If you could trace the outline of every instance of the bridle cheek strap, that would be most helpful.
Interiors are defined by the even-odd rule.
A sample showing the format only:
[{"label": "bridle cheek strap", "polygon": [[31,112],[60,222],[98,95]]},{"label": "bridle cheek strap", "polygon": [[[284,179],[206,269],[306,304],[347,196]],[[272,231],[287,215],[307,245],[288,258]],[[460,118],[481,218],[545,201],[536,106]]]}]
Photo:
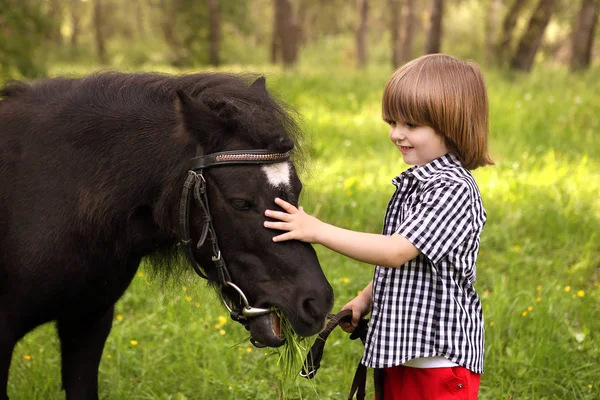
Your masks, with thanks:
[{"label": "bridle cheek strap", "polygon": [[239,295],[243,305],[241,310],[237,310],[226,301],[221,291],[221,299],[235,321],[240,322],[245,319],[271,313],[269,309],[251,307],[245,295],[239,287],[231,282],[231,278],[220,250],[210,211],[207,195],[207,185],[203,175],[203,169],[222,165],[245,164],[266,164],[282,162],[289,160],[291,152],[275,153],[263,149],[256,150],[225,151],[196,157],[191,160],[191,167],[183,187],[182,195],[180,201],[179,226],[180,245],[194,270],[200,277],[209,280],[208,276],[196,261],[191,243],[189,220],[190,209],[192,194],[196,203],[201,209],[203,217],[203,226],[196,246],[197,250],[204,245],[208,238],[211,243],[213,254],[212,258],[217,274],[217,281],[220,286],[232,288]]}]

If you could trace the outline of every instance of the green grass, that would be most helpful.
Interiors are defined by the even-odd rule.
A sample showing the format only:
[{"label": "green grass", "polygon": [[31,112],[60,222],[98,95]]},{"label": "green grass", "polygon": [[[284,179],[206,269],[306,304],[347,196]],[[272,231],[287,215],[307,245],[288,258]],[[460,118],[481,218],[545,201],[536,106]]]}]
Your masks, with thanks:
[{"label": "green grass", "polygon": [[[600,399],[600,203],[600,140],[600,74],[568,75],[562,71],[536,71],[531,75],[513,77],[491,71],[486,73],[491,107],[491,149],[497,165],[475,171],[489,218],[483,233],[476,286],[483,300],[486,329],[485,373],[481,384],[480,399]],[[229,320],[218,298],[192,275],[165,288],[149,279],[143,268],[117,306],[117,317],[106,346],[100,370],[100,395],[109,399],[279,399],[281,367],[269,351],[256,349],[243,339],[248,336],[243,327]],[[406,168],[396,150],[387,140],[387,128],[380,119],[380,95],[390,70],[372,68],[365,72],[331,71],[304,68],[289,74],[269,69],[267,83],[302,113],[304,129],[310,134],[312,162],[304,173],[303,207],[323,219],[348,228],[380,232],[387,202],[393,190],[390,179]],[[10,399],[59,399],[65,396],[60,390],[58,343],[52,326],[44,326],[27,336],[15,350],[8,388]],[[287,384],[286,399],[345,399],[363,347],[338,329],[329,338],[320,370],[314,381],[297,380]],[[336,293],[335,312],[368,283],[373,267],[355,262],[316,246],[323,268]],[[368,396],[372,396],[372,382],[368,381]]]}]

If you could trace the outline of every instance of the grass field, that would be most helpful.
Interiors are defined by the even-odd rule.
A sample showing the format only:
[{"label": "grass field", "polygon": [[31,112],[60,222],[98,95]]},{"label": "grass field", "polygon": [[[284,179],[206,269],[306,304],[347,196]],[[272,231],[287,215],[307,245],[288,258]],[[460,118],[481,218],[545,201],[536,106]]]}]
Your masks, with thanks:
[{"label": "grass field", "polygon": [[[480,399],[600,399],[600,201],[600,140],[600,73],[572,76],[560,71],[537,71],[528,76],[513,77],[491,71],[486,72],[491,108],[491,151],[497,165],[474,171],[489,217],[483,233],[476,286],[483,300],[486,329],[485,373],[482,378]],[[281,394],[280,371],[276,355],[250,346],[244,328],[231,321],[215,296],[202,281],[191,275],[166,286],[152,280],[143,267],[125,296],[119,301],[113,330],[107,342],[100,370],[100,396],[109,399],[279,399]],[[327,72],[314,68],[287,73],[269,71],[267,83],[303,114],[302,124],[310,137],[311,162],[303,173],[305,189],[301,202],[306,210],[331,223],[364,231],[379,232],[392,187],[390,180],[406,168],[394,146],[388,143],[386,126],[380,119],[380,95],[390,71],[373,69],[363,72]],[[44,326],[27,336],[15,349],[8,390],[11,400],[61,399],[58,343],[52,326]],[[319,373],[313,381],[298,380],[285,384],[284,399],[345,399],[363,346],[336,330],[329,339]],[[317,246],[324,271],[335,290],[337,311],[363,288],[372,275],[372,266],[359,264]],[[368,396],[372,396],[372,383],[368,381]]]}]

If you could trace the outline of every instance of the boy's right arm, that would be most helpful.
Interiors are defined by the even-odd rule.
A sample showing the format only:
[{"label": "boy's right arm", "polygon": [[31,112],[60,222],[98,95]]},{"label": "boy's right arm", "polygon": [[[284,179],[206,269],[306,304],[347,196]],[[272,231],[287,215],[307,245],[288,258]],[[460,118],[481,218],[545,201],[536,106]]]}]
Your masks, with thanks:
[{"label": "boy's right arm", "polygon": [[363,290],[360,294],[356,296],[353,300],[346,304],[342,309],[343,310],[347,309],[352,310],[352,323],[343,323],[339,326],[345,331],[351,333],[358,325],[360,318],[366,315],[371,311],[372,301],[372,280]]}]

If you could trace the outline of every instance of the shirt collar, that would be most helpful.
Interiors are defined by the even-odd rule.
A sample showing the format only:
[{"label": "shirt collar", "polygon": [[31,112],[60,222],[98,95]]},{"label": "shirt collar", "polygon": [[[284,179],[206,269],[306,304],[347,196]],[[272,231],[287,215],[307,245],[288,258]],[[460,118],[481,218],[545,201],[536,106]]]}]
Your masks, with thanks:
[{"label": "shirt collar", "polygon": [[427,181],[439,171],[463,167],[461,163],[452,153],[448,153],[422,166],[414,166],[403,172],[400,176],[407,175],[411,175],[420,181]]}]

